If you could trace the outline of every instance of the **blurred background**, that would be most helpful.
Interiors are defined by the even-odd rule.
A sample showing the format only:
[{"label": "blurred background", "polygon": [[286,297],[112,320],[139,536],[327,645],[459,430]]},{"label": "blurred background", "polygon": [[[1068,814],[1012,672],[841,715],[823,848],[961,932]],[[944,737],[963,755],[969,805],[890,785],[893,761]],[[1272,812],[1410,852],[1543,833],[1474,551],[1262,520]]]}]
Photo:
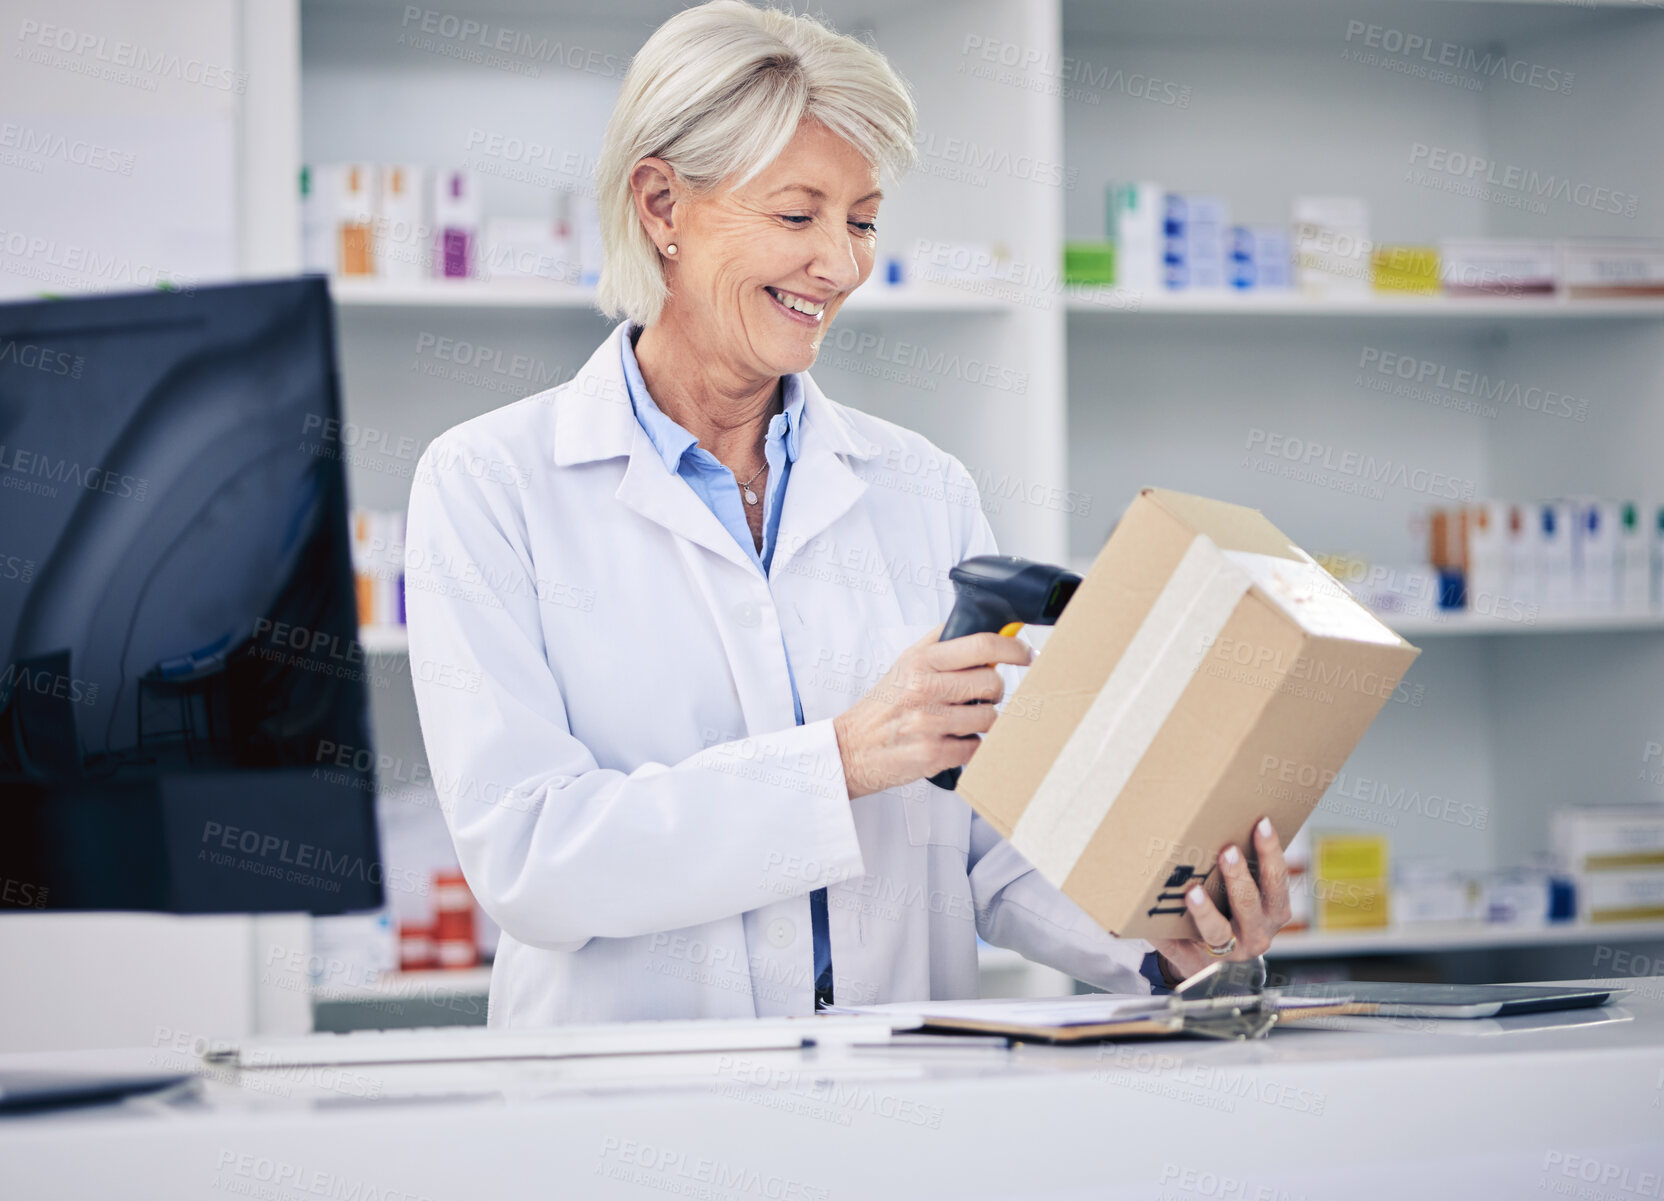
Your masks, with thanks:
[{"label": "blurred background", "polygon": [[[829,332],[814,376],[832,397],[919,430],[968,465],[1004,552],[1084,566],[1141,485],[1176,488],[1258,507],[1425,652],[1320,805],[1299,845],[1301,923],[1273,946],[1272,971],[1290,977],[1475,981],[1664,976],[1664,418],[1664,11],[1650,3],[969,0],[839,0],[813,12],[873,40],[916,90],[920,164],[885,200],[878,267]],[[457,874],[420,739],[401,624],[402,515],[418,455],[442,429],[570,377],[609,328],[592,304],[599,250],[591,172],[629,56],[678,4],[646,0],[448,0],[441,8],[379,0],[0,0],[0,299],[325,272],[334,292],[362,641],[368,651],[384,857],[404,880],[380,914],[316,919],[34,913],[22,893],[0,898],[0,960],[17,969],[0,1049],[168,1042],[178,1030],[217,1035],[483,1022],[493,931]],[[1059,974],[985,947],[984,993],[1047,994],[1075,987]]]}]

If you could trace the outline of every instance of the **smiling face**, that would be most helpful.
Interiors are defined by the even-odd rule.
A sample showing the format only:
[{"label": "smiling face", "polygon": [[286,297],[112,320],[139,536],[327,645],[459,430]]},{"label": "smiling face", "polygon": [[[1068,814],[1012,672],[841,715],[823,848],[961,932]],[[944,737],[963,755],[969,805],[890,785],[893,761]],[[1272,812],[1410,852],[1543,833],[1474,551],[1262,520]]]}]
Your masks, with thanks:
[{"label": "smiling face", "polygon": [[805,122],[778,158],[742,187],[681,196],[674,206],[672,235],[679,252],[667,262],[671,292],[660,320],[681,327],[699,346],[737,376],[761,380],[810,368],[826,331],[847,296],[868,277],[874,264],[879,193],[876,168],[851,144],[817,122]]}]

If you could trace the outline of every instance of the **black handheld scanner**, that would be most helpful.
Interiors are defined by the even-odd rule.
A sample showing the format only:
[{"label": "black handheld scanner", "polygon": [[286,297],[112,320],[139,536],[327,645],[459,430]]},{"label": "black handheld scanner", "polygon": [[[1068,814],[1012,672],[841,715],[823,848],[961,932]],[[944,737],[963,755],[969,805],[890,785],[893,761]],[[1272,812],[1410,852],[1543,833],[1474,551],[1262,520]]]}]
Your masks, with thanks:
[{"label": "black handheld scanner", "polygon": [[[1053,626],[1081,582],[1081,576],[1063,568],[1009,556],[989,555],[970,557],[951,569],[949,575],[956,588],[956,601],[939,639],[944,640],[989,630],[1013,637],[1024,624]],[[932,783],[949,790],[955,788],[962,769],[954,767],[930,777]]]}]

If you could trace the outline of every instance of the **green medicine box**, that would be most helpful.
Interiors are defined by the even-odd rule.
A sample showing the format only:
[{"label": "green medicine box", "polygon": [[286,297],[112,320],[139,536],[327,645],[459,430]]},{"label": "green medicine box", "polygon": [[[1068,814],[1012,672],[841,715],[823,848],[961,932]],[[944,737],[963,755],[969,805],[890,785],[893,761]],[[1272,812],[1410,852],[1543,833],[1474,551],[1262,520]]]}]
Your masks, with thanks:
[{"label": "green medicine box", "polygon": [[1115,244],[1107,242],[1069,242],[1064,245],[1063,268],[1065,283],[1069,285],[1113,285],[1115,281]]}]

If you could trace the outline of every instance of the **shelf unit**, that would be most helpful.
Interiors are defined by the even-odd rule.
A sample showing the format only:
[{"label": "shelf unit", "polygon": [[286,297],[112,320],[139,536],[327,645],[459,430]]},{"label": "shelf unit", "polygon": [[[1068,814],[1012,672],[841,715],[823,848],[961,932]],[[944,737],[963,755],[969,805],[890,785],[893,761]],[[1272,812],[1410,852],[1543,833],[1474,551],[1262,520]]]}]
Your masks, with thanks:
[{"label": "shelf unit", "polygon": [[[1556,635],[1594,633],[1664,632],[1664,617],[1656,614],[1573,614],[1542,617],[1532,621],[1510,621],[1468,613],[1454,613],[1447,616],[1378,614],[1383,622],[1407,639],[1431,637]],[[366,653],[374,655],[399,655],[408,653],[408,636],[404,627],[363,627],[358,636]]]},{"label": "shelf unit", "polygon": [[1471,612],[1458,611],[1447,614],[1431,615],[1380,615],[1383,621],[1407,639],[1469,635],[1492,636],[1600,633],[1636,633],[1664,631],[1664,616],[1656,613],[1632,614],[1555,614],[1539,616],[1532,620],[1513,621]]},{"label": "shelf unit", "polygon": [[[419,283],[389,283],[371,279],[334,278],[330,284],[332,296],[339,306],[350,309],[418,309],[439,312],[456,309],[522,309],[557,312],[564,310],[595,311],[595,290],[589,287],[516,281],[436,280]],[[996,314],[1009,310],[1009,303],[940,285],[887,286],[873,283],[850,296],[844,308],[848,313]]]},{"label": "shelf unit", "polygon": [[1114,317],[1169,315],[1227,318],[1279,317],[1304,318],[1363,317],[1372,321],[1421,320],[1502,322],[1556,320],[1664,320],[1664,298],[1569,299],[1564,296],[1479,297],[1366,295],[1325,297],[1309,295],[1296,289],[1254,292],[1199,291],[1127,292],[1114,289],[1069,288],[1065,294],[1069,314]]},{"label": "shelf unit", "polygon": [[1536,926],[1512,926],[1482,923],[1452,922],[1400,926],[1380,931],[1335,932],[1303,931],[1278,935],[1267,954],[1267,959],[1294,959],[1372,957],[1403,954],[1456,952],[1505,947],[1540,947],[1664,940],[1664,921],[1639,921],[1602,924],[1567,923]]},{"label": "shelf unit", "polygon": [[[1664,12],[1629,4],[1447,3],[1377,0],[1344,14],[1312,1],[969,0],[827,1],[823,11],[842,28],[870,36],[907,77],[919,101],[922,168],[889,190],[879,255],[913,265],[933,243],[1001,245],[1016,263],[1054,265],[1064,238],[1101,238],[1105,184],[1134,178],[1227,197],[1246,223],[1286,223],[1295,194],[1358,193],[1370,202],[1373,237],[1406,244],[1472,236],[1564,237],[1664,234],[1664,163],[1650,114],[1664,108]],[[1200,492],[1260,507],[1305,547],[1403,564],[1419,557],[1410,518],[1434,498],[1402,488],[1364,499],[1243,467],[1249,430],[1268,429],[1441,472],[1486,495],[1522,498],[1581,492],[1664,500],[1664,300],[1125,293],[1060,287],[1055,272],[996,289],[869,283],[839,315],[815,375],[831,396],[921,431],[970,467],[1003,550],[1047,561],[1090,561],[1126,499],[1146,483]],[[1393,830],[1395,853],[1441,856],[1470,871],[1518,861],[1546,846],[1549,810],[1568,801],[1664,800],[1664,786],[1636,779],[1643,748],[1664,730],[1664,616],[1556,616],[1515,624],[1469,615],[1384,618],[1424,647],[1412,703],[1390,704],[1349,764],[1347,773],[1467,801],[1492,819],[1483,831],[1412,818]],[[488,215],[535,216],[547,210],[548,187],[513,179],[470,149],[477,130],[552,144],[551,154],[592,162],[619,77],[547,67],[535,74],[497,71],[397,44],[404,8],[390,0],[299,0],[297,161],[397,161],[481,167]],[[424,442],[452,424],[570,376],[607,330],[587,290],[444,281],[405,287],[337,280],[347,418]],[[1350,20],[1363,20],[1572,72],[1576,89],[1552,93],[1496,79],[1462,88],[1343,60]],[[1541,214],[1405,182],[1411,148],[1430,143],[1641,197],[1633,218],[1556,200]],[[1384,394],[1360,381],[1360,353],[1371,348],[1588,399],[1587,421],[1554,421],[1506,406],[1490,417]],[[452,9],[626,58],[678,2],[627,0],[599,14],[570,0],[464,0]],[[470,374],[420,348],[423,336],[462,342],[535,365],[531,382]],[[376,738],[401,760],[423,758],[412,705],[402,689],[376,689]],[[408,475],[352,465],[355,505],[402,506]],[[983,70],[975,45],[1015,47],[1038,67]],[[367,631],[365,646],[395,672],[403,631]],[[1089,505],[1027,503],[1008,481],[1076,494]],[[1187,103],[1127,91],[1132,79],[1174,81]],[[900,342],[921,350],[926,367],[892,371]],[[974,360],[1003,370],[974,378],[933,364]],[[1060,167],[1061,185],[1016,168],[1017,161]]]}]

